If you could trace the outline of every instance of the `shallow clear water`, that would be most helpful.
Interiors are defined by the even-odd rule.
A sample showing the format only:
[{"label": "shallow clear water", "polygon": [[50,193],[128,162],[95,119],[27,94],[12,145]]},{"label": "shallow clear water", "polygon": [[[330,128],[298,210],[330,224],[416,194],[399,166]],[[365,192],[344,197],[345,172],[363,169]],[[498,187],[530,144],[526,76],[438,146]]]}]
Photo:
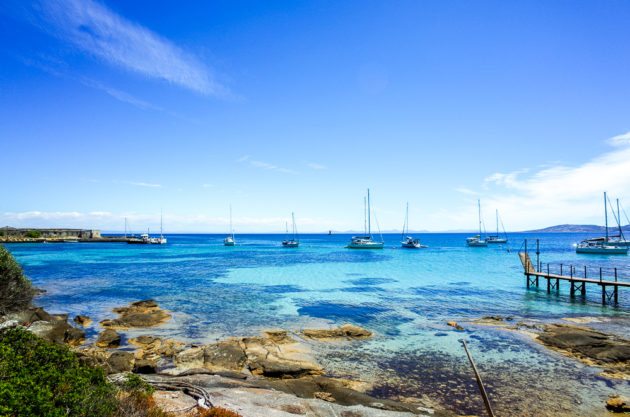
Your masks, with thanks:
[{"label": "shallow clear water", "polygon": [[[174,320],[162,328],[144,332],[193,341],[209,341],[227,336],[255,334],[267,327],[296,329],[354,322],[379,334],[371,341],[342,346],[317,346],[321,359],[333,374],[377,381],[374,395],[417,397],[425,395],[437,400],[452,398],[452,408],[471,413],[481,413],[480,402],[459,338],[467,339],[499,410],[514,415],[598,415],[608,393],[630,391],[627,383],[607,381],[596,376],[596,371],[544,350],[517,334],[465,323],[488,314],[547,320],[571,316],[604,316],[612,320],[602,325],[630,337],[626,307],[630,307],[630,291],[620,290],[620,307],[602,307],[599,288],[589,286],[586,300],[568,298],[568,282],[563,285],[559,295],[547,295],[544,280],[539,290],[527,290],[517,251],[526,237],[532,247],[534,235],[512,235],[510,244],[471,249],[464,246],[465,234],[429,234],[421,236],[428,249],[406,250],[398,247],[399,235],[387,235],[385,251],[345,250],[349,235],[302,235],[300,249],[281,248],[282,235],[237,235],[238,247],[223,247],[221,235],[168,235],[168,246],[127,245],[119,243],[7,244],[36,286],[48,290],[37,302],[51,312],[89,315],[97,321],[112,317],[111,308],[151,297],[174,314]],[[571,245],[585,236],[576,234],[546,234],[541,237],[541,262],[578,265],[579,274],[583,274],[582,265],[590,265],[587,275],[597,274],[597,267],[617,268],[620,279],[630,280],[630,256],[577,255]],[[445,324],[449,319],[464,323],[466,332],[455,332]]]}]

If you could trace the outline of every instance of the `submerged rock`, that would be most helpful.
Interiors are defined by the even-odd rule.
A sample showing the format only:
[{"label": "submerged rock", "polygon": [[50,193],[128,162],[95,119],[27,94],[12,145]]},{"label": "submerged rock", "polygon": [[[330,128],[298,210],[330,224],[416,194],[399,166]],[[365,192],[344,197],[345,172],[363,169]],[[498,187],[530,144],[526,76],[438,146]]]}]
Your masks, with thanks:
[{"label": "submerged rock", "polygon": [[454,321],[451,321],[447,322],[447,325],[454,328],[458,331],[463,331],[464,329],[463,327],[456,322]]},{"label": "submerged rock", "polygon": [[154,300],[145,300],[132,303],[127,307],[122,307],[113,309],[120,317],[116,319],[110,319],[99,322],[103,327],[115,329],[124,329],[136,327],[150,327],[162,324],[170,319],[172,316],[160,308]]},{"label": "submerged rock", "polygon": [[323,340],[328,339],[364,339],[369,338],[373,335],[370,331],[355,325],[349,324],[345,324],[339,327],[331,329],[306,329],[301,332],[307,338]]}]

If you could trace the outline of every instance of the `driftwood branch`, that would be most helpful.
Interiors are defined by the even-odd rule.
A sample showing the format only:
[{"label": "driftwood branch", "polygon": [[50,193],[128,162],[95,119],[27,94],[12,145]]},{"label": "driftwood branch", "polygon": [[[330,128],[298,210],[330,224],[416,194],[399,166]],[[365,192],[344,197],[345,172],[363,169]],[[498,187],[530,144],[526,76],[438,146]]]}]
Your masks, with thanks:
[{"label": "driftwood branch", "polygon": [[[193,398],[197,401],[197,405],[202,408],[212,408],[213,406],[208,391],[201,387],[182,381],[178,380],[173,377],[152,376],[146,375],[137,375],[140,377],[147,383],[156,389],[167,391],[181,391],[185,394]],[[108,377],[111,382],[122,384],[126,378],[126,374],[119,374]]]}]

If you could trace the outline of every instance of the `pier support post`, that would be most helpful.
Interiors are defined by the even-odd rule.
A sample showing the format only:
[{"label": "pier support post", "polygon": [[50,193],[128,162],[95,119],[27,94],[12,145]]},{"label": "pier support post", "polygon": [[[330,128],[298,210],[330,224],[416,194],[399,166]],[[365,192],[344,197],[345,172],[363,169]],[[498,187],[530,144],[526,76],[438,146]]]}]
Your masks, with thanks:
[{"label": "pier support post", "polygon": [[[615,285],[614,290],[614,303],[617,304],[618,304],[618,285]],[[618,280],[617,268],[614,268],[615,282],[619,281]]]},{"label": "pier support post", "polygon": [[606,286],[602,284],[601,286],[602,288],[602,304],[605,305],[606,303]]},{"label": "pier support post", "polygon": [[575,288],[575,283],[573,280],[573,266],[570,266],[570,279],[571,277],[570,284],[570,297],[573,298],[574,298]]},{"label": "pier support post", "polygon": [[547,293],[550,294],[551,288],[551,279],[547,277]]}]

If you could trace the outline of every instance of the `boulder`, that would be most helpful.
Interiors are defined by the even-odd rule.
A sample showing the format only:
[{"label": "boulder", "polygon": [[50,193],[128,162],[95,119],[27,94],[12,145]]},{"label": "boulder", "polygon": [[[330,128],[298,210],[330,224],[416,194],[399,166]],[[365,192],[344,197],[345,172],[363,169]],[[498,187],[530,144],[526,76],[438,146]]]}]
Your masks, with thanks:
[{"label": "boulder", "polygon": [[606,403],[606,408],[610,411],[614,413],[626,413],[630,412],[630,405],[629,400],[619,395],[610,395]]},{"label": "boulder", "polygon": [[245,353],[247,357],[247,368],[255,375],[260,375],[283,378],[290,377],[299,377],[307,375],[318,375],[323,373],[323,368],[313,360],[304,346],[297,343],[283,344],[279,345],[269,339],[262,337],[242,338],[245,349]]},{"label": "boulder", "polygon": [[145,300],[132,303],[127,307],[116,308],[112,310],[119,315],[120,318],[104,320],[99,323],[104,327],[115,329],[137,328],[157,326],[169,320],[172,316],[165,311],[162,310],[154,300]]},{"label": "boulder", "polygon": [[230,340],[223,341],[213,344],[207,345],[204,350],[204,366],[209,369],[220,369],[225,370],[240,371],[243,369],[247,359],[245,352],[239,341],[235,339],[228,339]]},{"label": "boulder", "polygon": [[330,329],[306,329],[301,332],[307,338],[323,340],[328,339],[346,339],[350,340],[357,339],[364,339],[369,338],[373,335],[370,331],[355,325],[349,324],[345,324],[339,327]]},{"label": "boulder", "polygon": [[157,372],[158,365],[156,360],[142,359],[137,359],[134,363],[133,372],[141,374],[153,374]]},{"label": "boulder", "polygon": [[85,340],[85,331],[70,326],[66,330],[64,338],[64,342],[69,345],[75,347],[81,345]]},{"label": "boulder", "polygon": [[108,373],[114,373],[129,372],[133,370],[134,364],[134,357],[131,352],[121,351],[113,351],[107,359]]},{"label": "boulder", "polygon": [[84,332],[71,326],[64,320],[47,321],[39,320],[30,324],[27,330],[40,337],[48,341],[59,344],[69,343],[72,346],[77,346],[83,342],[85,338]]},{"label": "boulder", "polygon": [[204,364],[204,347],[191,347],[180,352],[174,355],[174,361],[175,365],[179,368],[187,369],[196,368],[202,368]]},{"label": "boulder", "polygon": [[121,340],[121,335],[114,330],[110,329],[107,329],[100,333],[96,342],[96,346],[104,348],[115,348],[120,346]]},{"label": "boulder", "polygon": [[81,315],[77,315],[73,320],[75,323],[83,327],[85,327],[89,326],[92,322],[92,320],[87,316]]}]

